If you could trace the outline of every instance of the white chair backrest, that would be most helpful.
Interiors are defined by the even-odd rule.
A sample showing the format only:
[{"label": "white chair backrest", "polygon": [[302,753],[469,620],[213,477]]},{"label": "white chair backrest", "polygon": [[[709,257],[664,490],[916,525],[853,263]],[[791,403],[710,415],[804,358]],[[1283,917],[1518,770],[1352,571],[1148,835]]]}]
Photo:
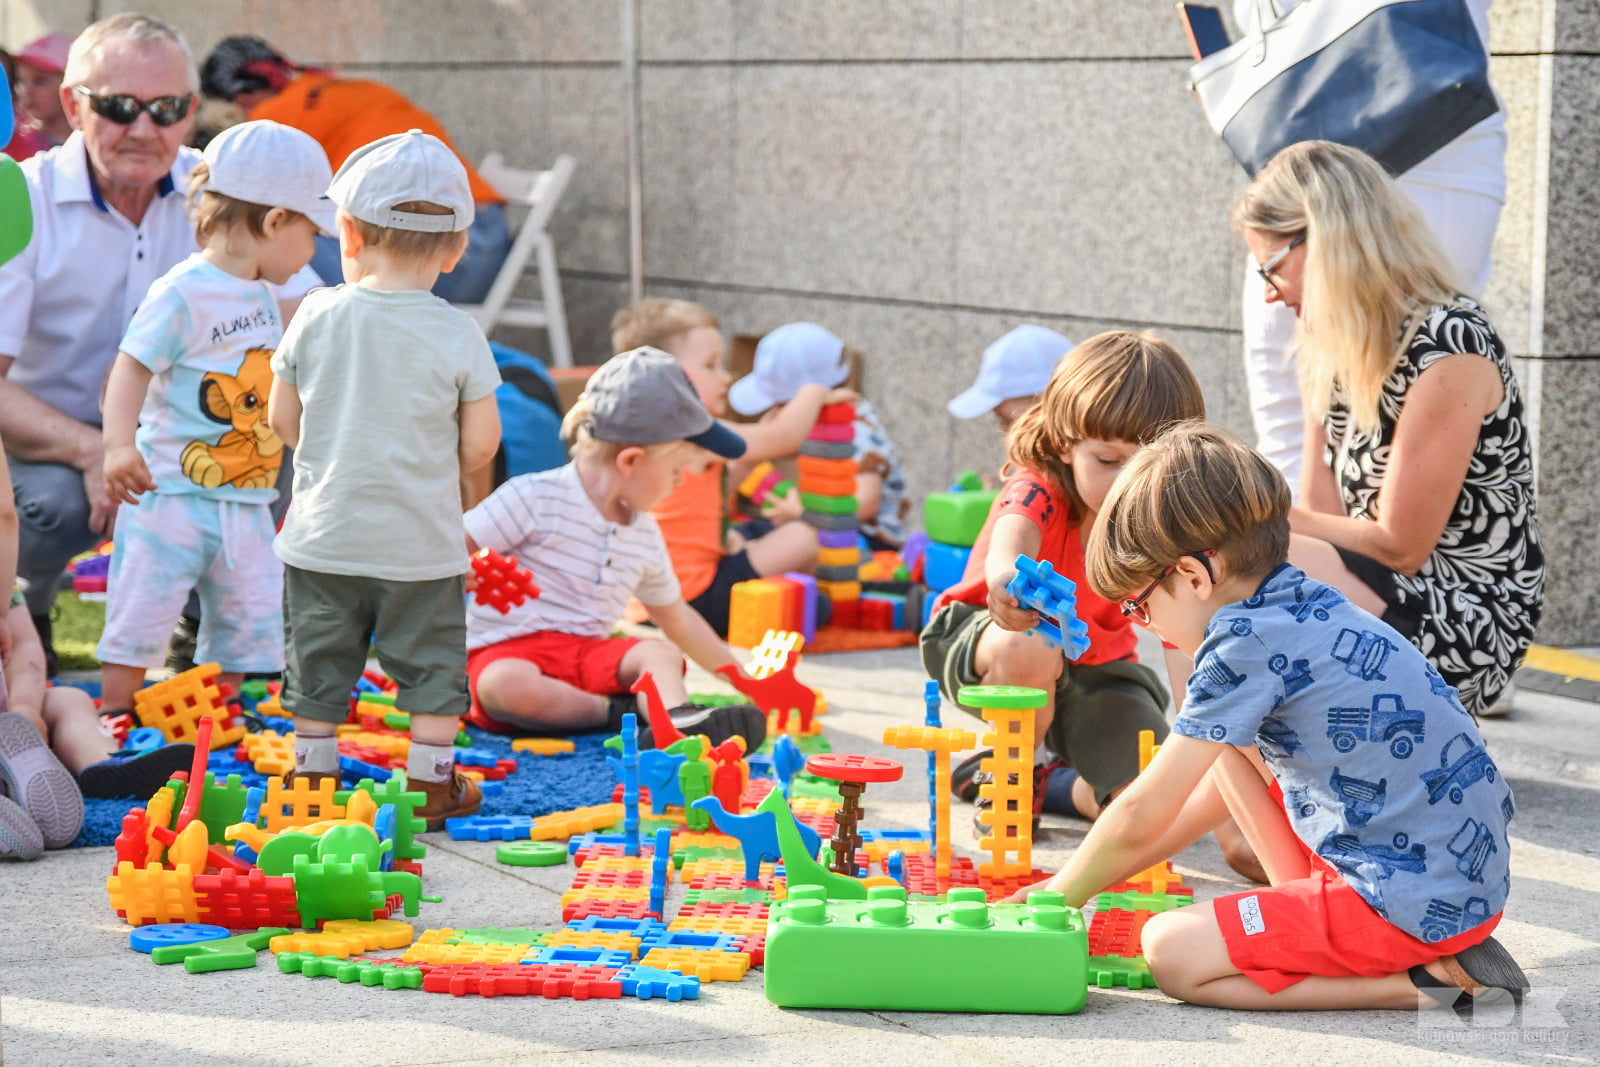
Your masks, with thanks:
[{"label": "white chair backrest", "polygon": [[497,151],[488,154],[478,168],[480,175],[510,202],[526,205],[531,213],[522,225],[536,233],[545,229],[552,214],[567,186],[575,168],[575,158],[569,155],[561,155],[551,169],[542,171],[507,167],[501,154]]}]

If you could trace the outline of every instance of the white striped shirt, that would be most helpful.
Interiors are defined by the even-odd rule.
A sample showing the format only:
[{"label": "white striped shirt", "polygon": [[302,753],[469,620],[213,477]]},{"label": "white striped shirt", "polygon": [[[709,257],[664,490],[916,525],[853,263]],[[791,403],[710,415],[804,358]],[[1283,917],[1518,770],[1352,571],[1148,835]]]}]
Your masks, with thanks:
[{"label": "white striped shirt", "polygon": [[605,637],[613,631],[633,595],[646,605],[665,606],[682,598],[659,527],[648,513],[636,513],[629,524],[612,523],[601,515],[586,493],[572,463],[558,469],[522,475],[508,481],[464,517],[466,530],[476,544],[513,557],[532,573],[542,595],[502,614],[469,598],[467,648],[474,649],[543,631],[556,631],[580,636]]}]

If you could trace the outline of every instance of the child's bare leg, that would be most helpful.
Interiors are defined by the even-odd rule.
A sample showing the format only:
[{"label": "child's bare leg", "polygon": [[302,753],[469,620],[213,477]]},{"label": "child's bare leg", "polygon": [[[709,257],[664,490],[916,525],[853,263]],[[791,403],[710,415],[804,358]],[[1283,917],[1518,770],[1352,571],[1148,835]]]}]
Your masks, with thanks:
[{"label": "child's bare leg", "polygon": [[[1042,743],[1053,720],[1055,687],[1065,665],[1060,650],[1052,648],[1041,638],[1032,634],[1005,630],[991,623],[980,634],[974,656],[974,669],[983,685],[1006,685],[1039,688],[1047,694],[1046,704],[1035,713],[1034,748]],[[1075,785],[1074,800],[1079,799]]]},{"label": "child's bare leg", "polygon": [[144,684],[146,669],[142,667],[102,663],[102,707],[106,713],[131,710],[133,706],[133,696]]},{"label": "child's bare leg", "polygon": [[765,535],[746,544],[750,562],[757,573],[765,577],[788,572],[812,573],[817,567],[818,545],[816,531],[805,523],[796,521],[783,524]]},{"label": "child's bare leg", "polygon": [[426,744],[453,747],[460,728],[460,718],[456,716],[413,714],[410,718],[410,731],[413,738]]},{"label": "child's bare leg", "polygon": [[1405,972],[1381,978],[1311,976],[1273,995],[1240,972],[1229,956],[1211,904],[1198,904],[1151,917],[1143,931],[1142,944],[1152,976],[1164,994],[1194,1004],[1254,1010],[1313,1010],[1367,1008],[1416,1009],[1423,1000]]},{"label": "child's bare leg", "polygon": [[580,731],[602,728],[606,723],[606,697],[590,693],[546,675],[534,664],[525,660],[509,658],[494,661],[484,668],[477,680],[476,693],[479,706],[495,720],[528,729],[563,731]]},{"label": "child's bare leg", "polygon": [[1227,747],[1213,765],[1212,774],[1231,814],[1258,858],[1272,885],[1309,876],[1309,862],[1281,807],[1268,791],[1269,772],[1254,749]]},{"label": "child's bare leg", "polygon": [[635,644],[618,664],[618,681],[630,688],[644,672],[650,672],[664,707],[670,709],[688,703],[689,698],[684,681],[685,661],[682,653],[671,643],[661,640],[646,639]]},{"label": "child's bare leg", "polygon": [[75,777],[86,767],[104,760],[117,750],[117,744],[101,728],[98,713],[90,696],[82,690],[69,686],[57,686],[45,691],[41,714],[48,727],[46,734],[53,752]]},{"label": "child's bare leg", "polygon": [[1230,818],[1216,828],[1214,832],[1225,859],[1232,870],[1250,880],[1264,884],[1270,881],[1266,871],[1237,822]]}]

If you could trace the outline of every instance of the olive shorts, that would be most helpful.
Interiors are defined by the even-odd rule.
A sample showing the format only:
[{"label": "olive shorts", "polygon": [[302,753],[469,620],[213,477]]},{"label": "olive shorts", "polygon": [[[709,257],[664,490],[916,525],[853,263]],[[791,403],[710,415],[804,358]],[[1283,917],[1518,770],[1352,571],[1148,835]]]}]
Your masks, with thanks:
[{"label": "olive shorts", "polygon": [[401,581],[315,572],[284,566],[285,669],[281,703],[294,716],[342,724],[349,714],[351,693],[365,667],[370,647],[383,669],[397,683],[396,708],[413,714],[463,716],[470,706],[466,673],[464,577],[460,575],[428,581]]},{"label": "olive shorts", "polygon": [[[1105,804],[1113,793],[1138,774],[1138,734],[1149,729],[1159,744],[1169,732],[1165,711],[1169,699],[1155,672],[1131,659],[1095,664],[1078,664],[1066,660],[1054,692],[1054,717],[1045,736],[1045,746],[1077,770],[1093,789],[1098,803]],[[941,607],[919,636],[923,666],[939,683],[945,698],[952,701],[962,686],[982,684],[973,666],[979,639],[991,622],[990,613],[979,606],[958,602]],[[975,716],[977,710],[958,705]]]}]

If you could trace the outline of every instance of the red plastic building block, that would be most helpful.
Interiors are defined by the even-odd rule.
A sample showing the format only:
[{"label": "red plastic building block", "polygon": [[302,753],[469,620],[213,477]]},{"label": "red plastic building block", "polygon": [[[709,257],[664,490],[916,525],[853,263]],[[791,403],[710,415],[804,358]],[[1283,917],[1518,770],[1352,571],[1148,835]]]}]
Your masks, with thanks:
[{"label": "red plastic building block", "polygon": [[631,688],[631,692],[645,694],[652,744],[656,749],[664,749],[686,736],[672,723],[669,713],[662,700],[651,672],[644,671]]},{"label": "red plastic building block", "polygon": [[500,554],[489,548],[484,548],[474,555],[470,564],[478,580],[474,594],[478,603],[492,608],[504,616],[512,608],[539,596],[540,592],[530,572],[520,566],[515,560]]},{"label": "red plastic building block", "polygon": [[424,977],[423,989],[428,992],[449,993],[456,996],[475,994],[482,996],[540,996],[550,999],[569,997],[576,999],[621,999],[622,988],[616,969],[596,966],[581,966],[570,964],[518,965],[462,964],[433,967]]},{"label": "red plastic building block", "polygon": [[214,875],[199,875],[194,880],[200,908],[200,920],[235,929],[244,929],[268,926],[299,927],[301,923],[293,878],[289,876],[269,876],[257,868],[244,875],[230,869]]},{"label": "red plastic building block", "polygon": [[576,872],[571,885],[571,889],[625,887],[634,888],[650,885],[650,872],[646,870],[621,870],[595,869],[586,867]]},{"label": "red plastic building block", "polygon": [[1109,909],[1096,912],[1091,922],[1089,934],[1089,951],[1091,956],[1116,956],[1131,958],[1142,957],[1142,930],[1153,913],[1147,909],[1130,912],[1122,909]]},{"label": "red plastic building block", "polygon": [[149,846],[148,821],[145,808],[137,807],[130,810],[123,818],[121,831],[116,838],[114,844],[117,863],[130,862],[137,868],[142,868],[147,862]]},{"label": "red plastic building block", "polygon": [[890,602],[864,598],[858,601],[858,617],[857,628],[871,630],[890,631],[894,629],[893,606]]},{"label": "red plastic building block", "polygon": [[603,918],[624,918],[635,919],[660,918],[660,914],[651,908],[648,901],[598,900],[585,898],[564,905],[562,911],[563,923],[594,917]]}]

